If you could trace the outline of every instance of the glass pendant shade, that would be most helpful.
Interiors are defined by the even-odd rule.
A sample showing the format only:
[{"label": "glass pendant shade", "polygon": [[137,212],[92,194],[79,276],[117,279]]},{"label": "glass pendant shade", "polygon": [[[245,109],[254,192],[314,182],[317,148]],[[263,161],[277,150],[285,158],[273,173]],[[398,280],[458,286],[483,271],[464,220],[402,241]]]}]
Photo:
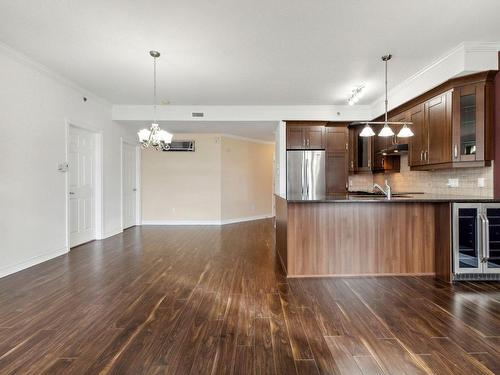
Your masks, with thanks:
[{"label": "glass pendant shade", "polygon": [[151,132],[149,129],[142,129],[137,133],[138,135],[139,140],[142,144],[142,142],[147,142],[149,139]]},{"label": "glass pendant shade", "polygon": [[398,131],[397,137],[401,138],[405,138],[414,136],[414,134],[410,128],[409,128],[405,123],[399,132]]},{"label": "glass pendant shade", "polygon": [[365,126],[360,133],[359,136],[364,137],[370,137],[375,135],[375,133],[371,127],[367,124]]},{"label": "glass pendant shade", "polygon": [[159,130],[157,134],[157,137],[158,141],[163,142],[166,144],[167,144],[171,143],[173,135],[164,130]]},{"label": "glass pendant shade", "polygon": [[385,124],[382,129],[379,133],[378,136],[385,137],[389,137],[394,135],[394,133],[390,127],[386,124]]}]

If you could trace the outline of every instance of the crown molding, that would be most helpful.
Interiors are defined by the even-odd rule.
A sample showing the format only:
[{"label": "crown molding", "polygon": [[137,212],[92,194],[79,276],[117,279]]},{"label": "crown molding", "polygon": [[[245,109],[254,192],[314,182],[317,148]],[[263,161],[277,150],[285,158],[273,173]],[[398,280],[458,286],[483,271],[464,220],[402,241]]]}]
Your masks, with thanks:
[{"label": "crown molding", "polygon": [[[255,143],[270,145],[274,145],[276,143],[272,141],[267,141],[259,139],[248,137],[241,136],[225,133],[216,134],[223,138],[228,138],[238,140]],[[275,124],[278,125],[278,123]]]},{"label": "crown molding", "polygon": [[[388,91],[389,101],[389,110],[393,109],[406,102],[428,91],[453,78],[460,76],[482,71],[499,69],[498,64],[498,52],[500,49],[500,42],[462,42],[438,58],[433,62],[418,71]],[[381,96],[370,104],[373,119],[384,113],[384,97]]]},{"label": "crown molding", "polygon": [[0,49],[5,55],[27,67],[33,69],[51,79],[66,87],[76,91],[84,96],[92,99],[93,101],[98,102],[107,106],[112,107],[112,104],[104,98],[97,95],[83,88],[69,79],[57,73],[46,66],[36,61],[24,54],[16,50],[0,40]]}]

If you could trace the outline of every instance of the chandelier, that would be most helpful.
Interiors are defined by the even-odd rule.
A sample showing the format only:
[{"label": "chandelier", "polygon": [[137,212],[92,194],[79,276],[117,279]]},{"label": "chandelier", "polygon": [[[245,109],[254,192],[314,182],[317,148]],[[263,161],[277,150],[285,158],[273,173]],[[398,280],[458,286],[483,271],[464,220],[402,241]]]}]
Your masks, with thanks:
[{"label": "chandelier", "polygon": [[394,136],[394,133],[390,126],[391,125],[402,125],[402,127],[398,133],[396,137],[405,138],[410,137],[414,135],[413,131],[408,127],[414,123],[410,122],[392,122],[388,121],[388,114],[387,73],[387,68],[388,62],[392,57],[391,53],[386,55],[382,56],[382,60],[385,64],[385,118],[383,122],[356,122],[352,125],[360,124],[364,124],[365,126],[362,130],[359,135],[362,137],[370,137],[376,135],[371,126],[372,125],[384,125],[378,135],[382,137],[387,137]]},{"label": "chandelier", "polygon": [[157,58],[161,57],[159,51],[150,51],[149,54],[153,57],[154,73],[154,87],[153,91],[154,101],[154,118],[152,123],[149,129],[145,128],[140,130],[137,134],[138,134],[140,144],[143,149],[150,148],[158,150],[165,150],[169,149],[172,138],[172,134],[166,131],[161,129],[157,121],[157,90],[156,67]]}]

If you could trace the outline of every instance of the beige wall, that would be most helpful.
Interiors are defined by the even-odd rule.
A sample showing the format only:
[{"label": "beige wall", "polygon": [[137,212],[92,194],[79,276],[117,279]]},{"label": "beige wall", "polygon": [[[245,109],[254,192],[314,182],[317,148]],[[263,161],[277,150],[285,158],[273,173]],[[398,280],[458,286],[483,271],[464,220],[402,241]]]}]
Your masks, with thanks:
[{"label": "beige wall", "polygon": [[249,217],[267,215],[272,212],[273,182],[273,165],[274,145],[270,144],[251,142],[245,140],[222,137],[222,181],[221,186],[222,208],[221,212],[222,220],[229,220],[244,217]]},{"label": "beige wall", "polygon": [[[372,189],[373,183],[383,184],[386,178],[395,192],[425,192],[433,194],[460,195],[469,195],[485,197],[493,197],[493,167],[473,168],[458,168],[450,170],[422,171],[410,171],[408,164],[408,155],[401,155],[401,168],[400,173],[372,174],[362,174],[349,177],[350,183],[349,191]],[[451,188],[447,186],[448,179],[459,179],[459,187]],[[484,178],[485,182],[485,188],[477,188],[477,178]]]},{"label": "beige wall", "polygon": [[189,139],[195,140],[196,152],[163,152],[143,150],[141,160],[142,221],[208,221],[219,220],[221,212],[221,199],[220,192],[221,158],[220,137],[215,135],[195,134],[176,134],[174,139]]},{"label": "beige wall", "polygon": [[195,139],[196,152],[172,152],[142,151],[141,167],[142,219],[144,223],[201,223],[214,224],[230,220],[258,216],[268,216],[272,214],[273,164],[274,145],[212,134],[176,134],[174,139]]}]

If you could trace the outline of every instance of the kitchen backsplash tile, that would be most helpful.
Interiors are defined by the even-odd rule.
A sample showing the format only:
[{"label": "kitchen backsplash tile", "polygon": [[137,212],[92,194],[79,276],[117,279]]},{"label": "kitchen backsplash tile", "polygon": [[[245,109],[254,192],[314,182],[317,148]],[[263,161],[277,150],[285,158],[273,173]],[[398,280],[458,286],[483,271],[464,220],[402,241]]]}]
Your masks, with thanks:
[{"label": "kitchen backsplash tile", "polygon": [[[458,195],[471,195],[485,197],[493,197],[493,166],[489,167],[475,168],[463,168],[446,170],[426,171],[410,171],[408,164],[408,155],[401,155],[401,169],[399,173],[374,174],[364,174],[354,175],[349,177],[349,190],[353,191],[360,190],[371,190],[373,183],[383,184],[386,178],[395,192],[425,192],[433,194]],[[459,183],[459,187],[447,187],[448,179],[458,179]],[[478,178],[484,178],[484,187],[478,187]]]}]

